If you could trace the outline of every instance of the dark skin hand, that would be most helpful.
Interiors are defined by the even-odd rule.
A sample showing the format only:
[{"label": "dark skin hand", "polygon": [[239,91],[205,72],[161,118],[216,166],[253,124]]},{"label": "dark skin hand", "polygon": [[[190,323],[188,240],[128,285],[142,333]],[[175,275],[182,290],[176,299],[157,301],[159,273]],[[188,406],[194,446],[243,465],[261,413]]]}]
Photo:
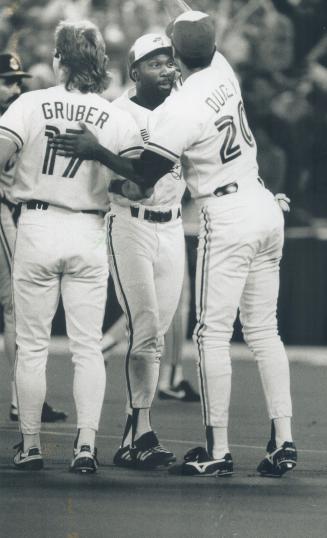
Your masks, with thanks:
[{"label": "dark skin hand", "polygon": [[97,151],[99,144],[97,139],[89,129],[83,123],[79,123],[82,132],[78,136],[74,134],[65,134],[57,135],[54,140],[50,142],[50,146],[55,147],[57,155],[68,157],[72,157],[73,156],[81,158],[84,160],[97,160]]},{"label": "dark skin hand", "polygon": [[[80,121],[79,125],[82,131],[80,134],[64,134],[58,135],[50,142],[50,146],[56,149],[56,155],[63,156],[69,158],[74,156],[86,160],[94,160],[106,165],[104,158],[106,153],[110,154],[111,158],[115,160],[115,155],[104,148],[99,144],[97,139],[89,129]],[[122,162],[125,164],[125,170],[120,169],[116,172],[130,178],[125,180],[122,189],[122,194],[129,199],[135,201],[150,197],[153,192],[153,188],[144,189],[133,181],[135,172],[130,159],[118,157],[120,167]]]}]

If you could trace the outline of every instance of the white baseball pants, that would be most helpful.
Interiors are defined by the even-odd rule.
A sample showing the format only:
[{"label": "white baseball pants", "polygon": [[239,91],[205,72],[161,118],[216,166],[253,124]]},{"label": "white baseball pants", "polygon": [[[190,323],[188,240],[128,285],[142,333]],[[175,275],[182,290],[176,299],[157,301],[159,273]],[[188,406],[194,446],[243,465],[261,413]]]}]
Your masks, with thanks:
[{"label": "white baseball pants", "polygon": [[16,379],[21,430],[24,434],[34,434],[40,432],[42,407],[46,392],[46,367],[52,320],[57,308],[61,293],[66,317],[66,324],[74,368],[74,382],[73,391],[77,413],[77,428],[85,428],[98,429],[105,388],[105,369],[101,349],[102,327],[106,302],[108,270],[106,234],[103,217],[63,209],[51,206],[46,210],[41,209],[29,210],[23,206],[18,228],[13,267],[13,283],[17,344]]},{"label": "white baseball pants", "polygon": [[272,194],[257,181],[252,181],[237,192],[217,198],[212,197],[202,207],[200,214],[200,232],[197,263],[196,286],[197,323],[194,333],[194,340],[198,349],[198,370],[205,426],[227,427],[230,400],[231,380],[230,340],[232,335],[234,322],[239,308],[244,338],[253,353],[258,365],[270,419],[281,417],[290,417],[292,412],[288,358],[278,333],[276,313],[279,288],[279,263],[282,255],[284,222],[282,212]]},{"label": "white baseball pants", "polygon": [[158,382],[160,361],[165,335],[170,325],[178,304],[183,282],[185,254],[184,234],[181,217],[165,223],[155,223],[131,216],[130,208],[113,206],[108,218],[109,256],[110,271],[113,277],[117,297],[126,316],[129,336],[129,344],[126,360],[126,377],[129,408],[147,408],[151,407]]},{"label": "white baseball pants", "polygon": [[8,359],[12,372],[13,372],[16,353],[15,333],[14,316],[12,300],[11,270],[12,258],[16,236],[16,227],[10,210],[4,203],[0,203],[0,302],[3,307],[4,327],[4,339],[5,353]]}]

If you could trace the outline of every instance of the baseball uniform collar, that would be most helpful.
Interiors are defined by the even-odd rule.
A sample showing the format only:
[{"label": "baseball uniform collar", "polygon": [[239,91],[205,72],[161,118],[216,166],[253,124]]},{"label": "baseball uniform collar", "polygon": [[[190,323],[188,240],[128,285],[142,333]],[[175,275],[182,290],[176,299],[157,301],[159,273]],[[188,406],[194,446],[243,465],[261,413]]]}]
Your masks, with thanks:
[{"label": "baseball uniform collar", "polygon": [[210,64],[209,66],[189,75],[185,81],[183,81],[182,87],[195,83],[197,84],[198,78],[200,78],[204,75],[203,74],[208,72],[212,67]]}]

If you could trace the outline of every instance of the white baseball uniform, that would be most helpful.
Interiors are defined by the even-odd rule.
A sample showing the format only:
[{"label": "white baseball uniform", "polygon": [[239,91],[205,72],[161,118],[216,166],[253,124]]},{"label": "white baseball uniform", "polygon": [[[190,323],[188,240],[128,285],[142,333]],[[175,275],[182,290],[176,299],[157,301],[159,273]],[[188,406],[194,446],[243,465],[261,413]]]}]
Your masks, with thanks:
[{"label": "white baseball uniform", "polygon": [[[159,375],[159,361],[162,351],[164,335],[168,329],[178,304],[182,286],[184,270],[184,235],[181,217],[181,199],[185,189],[185,183],[181,176],[180,166],[177,162],[175,167],[158,182],[151,197],[136,203],[116,194],[112,195],[112,202],[108,222],[110,271],[113,276],[118,299],[127,317],[129,336],[129,345],[126,361],[126,367],[129,408],[149,408],[154,397]],[[147,125],[151,111],[130,100],[136,91],[132,88],[114,102],[116,106],[128,111],[134,117],[144,141],[148,140]]]},{"label": "white baseball uniform", "polygon": [[15,199],[23,204],[19,222],[13,264],[13,283],[17,344],[16,378],[21,429],[24,434],[39,433],[42,406],[45,397],[46,385],[45,372],[52,321],[61,293],[65,310],[67,328],[74,367],[74,395],[77,412],[77,427],[97,430],[103,401],[105,386],[105,373],[101,349],[102,327],[106,299],[108,268],[106,233],[103,216],[108,207],[108,189],[110,174],[106,168],[97,163],[59,157],[49,143],[55,134],[78,130],[78,122],[83,121],[96,135],[103,145],[120,154],[133,156],[139,151],[142,141],[137,127],[128,113],[118,110],[97,94],[68,91],[62,85],[45,90],[34,91],[23,95],[14,102],[0,120],[0,137],[10,138],[20,150],[13,193]]},{"label": "white baseball uniform", "polygon": [[150,117],[148,149],[176,162],[181,160],[184,177],[193,197],[197,200],[201,219],[198,252],[196,282],[197,325],[194,332],[194,339],[198,348],[198,368],[205,426],[227,427],[231,380],[230,340],[238,307],[240,311],[244,337],[254,354],[259,367],[270,418],[290,417],[292,413],[288,360],[277,330],[276,310],[279,285],[279,266],[283,244],[283,214],[273,196],[259,181],[255,142],[247,122],[238,81],[231,67],[221,54],[216,53],[212,65],[188,77],[178,92],[170,96]]},{"label": "white baseball uniform", "polygon": [[17,158],[17,154],[15,154],[6,164],[0,178],[0,190],[5,194],[5,199],[0,202],[0,302],[3,307],[4,329],[4,337],[5,355],[7,356],[10,366],[13,372],[16,353],[15,331],[13,306],[12,301],[11,268],[12,258],[16,235],[16,228],[12,212],[14,209],[13,200],[11,195],[15,166]]}]

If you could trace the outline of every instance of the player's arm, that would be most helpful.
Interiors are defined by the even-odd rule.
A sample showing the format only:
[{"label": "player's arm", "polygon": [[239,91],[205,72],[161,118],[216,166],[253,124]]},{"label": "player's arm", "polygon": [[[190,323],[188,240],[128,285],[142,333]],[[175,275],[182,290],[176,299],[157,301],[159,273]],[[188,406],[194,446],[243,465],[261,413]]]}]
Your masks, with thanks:
[{"label": "player's arm", "polygon": [[0,137],[0,176],[4,167],[9,160],[14,154],[17,150],[17,145],[10,138]]},{"label": "player's arm", "polygon": [[[4,168],[4,167],[9,160],[15,152],[16,152],[17,148],[16,144],[11,140],[6,138],[1,138],[0,136],[0,177]],[[5,194],[0,183],[0,199],[4,199],[5,198]]]},{"label": "player's arm", "polygon": [[22,148],[27,135],[25,116],[28,114],[32,113],[32,107],[30,101],[28,107],[25,101],[27,96],[23,95],[13,102],[0,119],[0,174],[6,164],[18,149],[19,152]]},{"label": "player's arm", "polygon": [[[126,159],[131,167],[132,172],[130,179],[138,185],[145,191],[153,188],[160,178],[167,174],[171,170],[175,163],[164,157],[146,149],[142,153],[139,159]],[[122,173],[125,166],[124,162],[120,163],[122,164],[121,172],[112,168],[112,162],[111,155],[107,155],[104,164],[120,175],[127,177],[126,175]],[[113,184],[111,187],[112,192],[115,192]],[[123,157],[118,157],[117,164],[122,158]],[[113,155],[115,161],[117,156]],[[118,180],[117,182],[117,188],[118,186]]]},{"label": "player's arm", "polygon": [[[99,162],[117,174],[137,184],[147,196],[146,190],[152,188],[160,178],[169,172],[175,163],[169,159],[148,150],[144,150],[139,159],[131,159],[115,154],[100,144],[95,136],[87,129],[85,125],[81,125],[83,132],[80,134],[72,135],[64,134],[55,136],[50,144],[56,149],[57,155],[68,157],[76,157],[86,160],[93,160]],[[132,187],[129,183],[118,180],[111,182],[110,191],[130,198]]]}]

